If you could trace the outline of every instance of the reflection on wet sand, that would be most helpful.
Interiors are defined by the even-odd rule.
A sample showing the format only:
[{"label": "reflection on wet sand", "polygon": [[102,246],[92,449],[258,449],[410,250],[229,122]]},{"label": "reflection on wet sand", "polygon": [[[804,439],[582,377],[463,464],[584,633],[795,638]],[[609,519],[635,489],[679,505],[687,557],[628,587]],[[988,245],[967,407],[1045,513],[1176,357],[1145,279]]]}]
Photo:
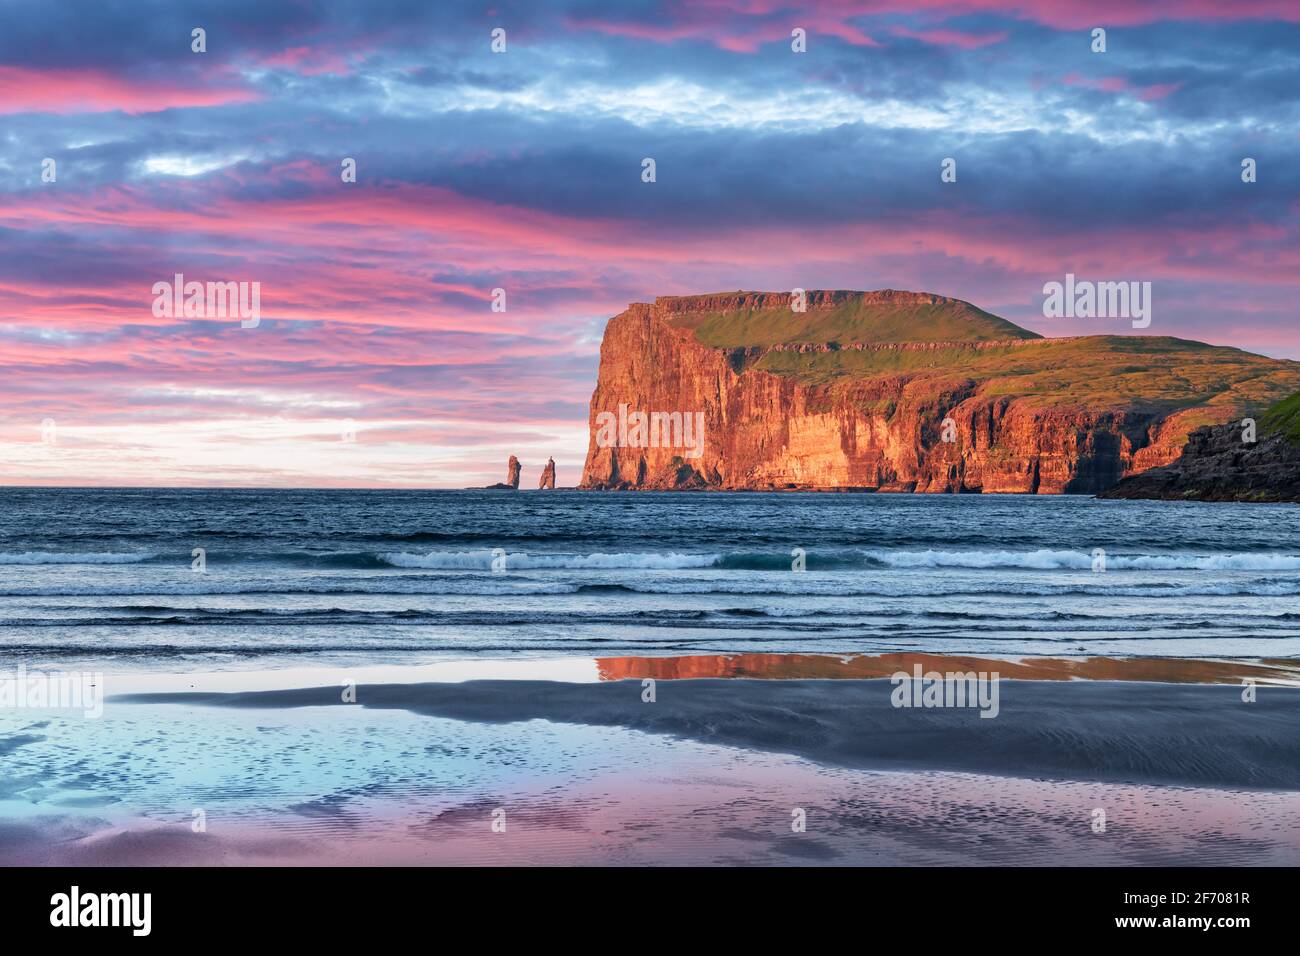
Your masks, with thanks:
[{"label": "reflection on wet sand", "polygon": [[824,655],[742,653],[721,655],[694,655],[674,657],[612,657],[595,659],[601,680],[734,678],[755,679],[856,679],[888,677],[898,671],[910,672],[918,663],[924,671],[972,671],[997,672],[1004,679],[1037,680],[1093,680],[1212,684],[1239,683],[1247,679],[1270,684],[1300,684],[1300,662],[1293,660],[1266,660],[1251,661],[1162,658],[1028,658],[1012,659],[912,653],[897,653],[843,657]]}]

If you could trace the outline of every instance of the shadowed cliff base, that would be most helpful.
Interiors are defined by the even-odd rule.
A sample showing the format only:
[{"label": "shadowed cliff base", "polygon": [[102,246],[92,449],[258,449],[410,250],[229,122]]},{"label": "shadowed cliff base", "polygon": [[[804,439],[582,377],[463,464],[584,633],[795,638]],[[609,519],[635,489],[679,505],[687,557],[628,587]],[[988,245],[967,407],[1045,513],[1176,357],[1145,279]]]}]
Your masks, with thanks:
[{"label": "shadowed cliff base", "polygon": [[[885,680],[793,680],[743,681],[706,679],[660,683],[654,703],[643,702],[641,681],[578,684],[541,681],[471,681],[462,683],[364,685],[357,688],[356,704],[473,722],[504,723],[535,720],[625,728],[747,749],[780,752],[845,767],[905,770],[954,770],[1015,777],[1285,790],[1300,790],[1300,688],[1259,687],[1257,701],[1244,703],[1240,687],[1156,683],[1001,681],[999,715],[985,720],[975,708],[895,708],[891,702],[892,683]],[[242,693],[170,693],[121,695],[109,701],[265,708],[343,706],[337,686]]]},{"label": "shadowed cliff base", "polygon": [[[1167,336],[1095,335],[1046,339],[960,300],[924,293],[884,290],[875,292],[809,291],[801,313],[788,293],[743,292],[667,298],[632,305],[605,327],[598,380],[591,402],[589,448],[580,488],[594,489],[871,490],[932,493],[1097,494],[1124,478],[1176,459],[1192,429],[1263,409],[1300,388],[1300,364]],[[620,413],[624,415],[702,415],[703,449],[676,447],[660,427],[622,429],[613,443],[600,436],[598,417]],[[1080,320],[1081,331],[1105,330],[1110,319]]]},{"label": "shadowed cliff base", "polygon": [[1254,422],[1238,421],[1199,429],[1191,433],[1181,455],[1170,464],[1127,478],[1100,496],[1104,498],[1150,498],[1167,500],[1226,501],[1270,503],[1289,502],[1300,503],[1300,392],[1273,406],[1260,416],[1257,433]]}]

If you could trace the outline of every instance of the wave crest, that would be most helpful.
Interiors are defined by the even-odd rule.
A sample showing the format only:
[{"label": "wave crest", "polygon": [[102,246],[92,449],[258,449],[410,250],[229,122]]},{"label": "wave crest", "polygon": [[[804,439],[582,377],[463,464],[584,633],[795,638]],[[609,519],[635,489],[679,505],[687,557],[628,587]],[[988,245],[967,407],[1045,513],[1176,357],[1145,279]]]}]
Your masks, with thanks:
[{"label": "wave crest", "polygon": [[[716,554],[650,553],[537,554],[505,553],[505,566],[507,570],[561,569],[630,570],[666,570],[714,567],[722,557]],[[438,569],[492,570],[493,550],[480,550],[461,552],[433,552],[423,555],[404,553],[381,554],[381,559],[392,566],[403,568]]]},{"label": "wave crest", "polygon": [[[1090,553],[1060,550],[1039,549],[1025,552],[1000,551],[978,551],[948,552],[932,550],[891,552],[885,551],[868,551],[862,552],[875,563],[893,568],[931,568],[948,567],[974,569],[1003,568],[1038,570],[1090,570],[1094,561]],[[1300,570],[1300,556],[1266,554],[1168,555],[1108,555],[1106,559],[1106,568],[1116,570],[1283,571]]]},{"label": "wave crest", "polygon": [[32,565],[125,564],[142,562],[152,558],[153,554],[129,553],[72,553],[26,552],[12,553],[0,552],[0,565]]}]

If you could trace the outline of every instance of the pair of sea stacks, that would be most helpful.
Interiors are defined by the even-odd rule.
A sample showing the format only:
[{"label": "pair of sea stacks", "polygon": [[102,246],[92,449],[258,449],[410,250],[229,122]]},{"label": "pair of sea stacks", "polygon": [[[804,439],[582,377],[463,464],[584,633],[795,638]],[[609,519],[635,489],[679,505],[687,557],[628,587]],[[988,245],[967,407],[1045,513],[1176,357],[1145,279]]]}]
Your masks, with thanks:
[{"label": "pair of sea stacks", "polygon": [[[511,455],[508,461],[506,482],[487,486],[490,489],[518,490],[521,472],[521,465],[516,456]],[[555,489],[555,464],[554,459],[550,458],[542,473],[539,483],[539,489]]]}]

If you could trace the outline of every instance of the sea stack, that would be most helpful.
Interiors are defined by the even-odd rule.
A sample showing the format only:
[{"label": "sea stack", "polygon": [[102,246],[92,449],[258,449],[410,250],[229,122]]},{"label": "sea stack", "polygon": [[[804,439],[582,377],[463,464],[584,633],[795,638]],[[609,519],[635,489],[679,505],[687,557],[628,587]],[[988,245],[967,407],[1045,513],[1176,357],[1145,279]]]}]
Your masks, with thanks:
[{"label": "sea stack", "polygon": [[486,490],[518,490],[521,470],[521,466],[516,456],[512,455],[509,458],[507,468],[507,478],[506,482],[486,486]]},{"label": "sea stack", "polygon": [[555,485],[555,463],[553,458],[549,458],[540,478],[539,489],[554,489]]}]

